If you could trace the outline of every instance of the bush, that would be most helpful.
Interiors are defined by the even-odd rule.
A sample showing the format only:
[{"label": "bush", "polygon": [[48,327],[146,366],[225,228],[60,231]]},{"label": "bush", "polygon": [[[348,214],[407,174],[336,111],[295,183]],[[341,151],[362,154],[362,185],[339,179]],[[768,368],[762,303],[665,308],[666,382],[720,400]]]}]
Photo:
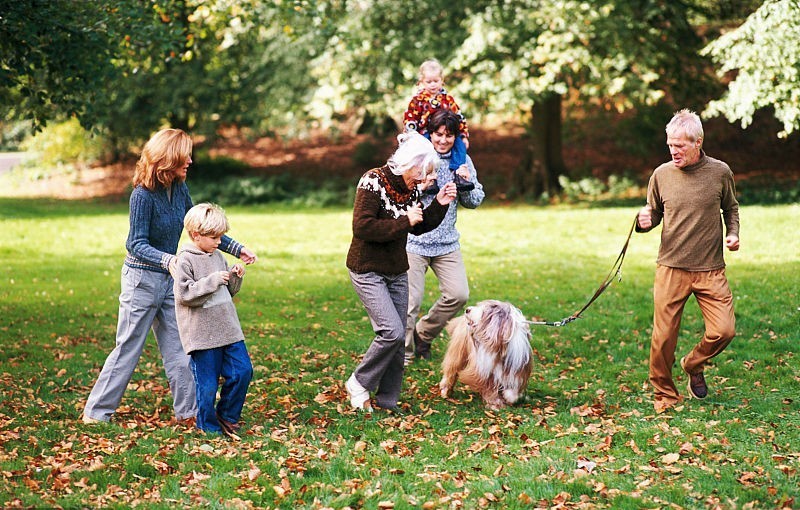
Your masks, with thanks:
[{"label": "bush", "polygon": [[579,202],[584,201],[591,202],[637,198],[643,196],[644,192],[632,179],[622,176],[610,175],[607,184],[595,177],[588,177],[575,181],[571,181],[564,175],[558,177],[563,190],[562,195],[566,202]]},{"label": "bush", "polygon": [[373,168],[382,165],[385,160],[381,149],[375,141],[367,140],[357,144],[354,150],[352,158],[356,167],[361,168]]},{"label": "bush", "polygon": [[99,160],[104,152],[104,142],[99,136],[90,134],[80,124],[75,117],[65,122],[50,124],[41,131],[25,140],[22,145],[23,149],[37,154],[32,160],[35,166],[50,169],[66,165],[73,165],[79,167],[86,166]]},{"label": "bush", "polygon": [[242,205],[276,203],[317,207],[336,205],[344,205],[352,203],[353,197],[351,187],[334,181],[320,185],[314,182],[287,174],[272,176],[259,176],[224,179],[203,179],[193,180],[191,186],[192,195],[195,202],[209,201],[229,205]]}]

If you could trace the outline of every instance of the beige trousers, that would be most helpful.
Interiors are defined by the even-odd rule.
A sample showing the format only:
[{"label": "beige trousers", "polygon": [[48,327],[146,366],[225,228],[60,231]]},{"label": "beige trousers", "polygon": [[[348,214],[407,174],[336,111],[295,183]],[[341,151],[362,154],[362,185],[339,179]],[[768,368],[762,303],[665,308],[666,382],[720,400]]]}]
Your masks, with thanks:
[{"label": "beige trousers", "polygon": [[[434,257],[425,257],[408,252],[409,269],[408,273],[409,289],[409,302],[406,326],[405,360],[413,359],[414,347],[413,332],[415,328],[421,339],[426,342],[431,342],[441,333],[448,321],[460,312],[469,299],[469,288],[465,268],[460,249],[450,253]],[[433,271],[438,281],[440,296],[424,316],[418,319],[424,295],[425,277],[428,267]]]},{"label": "beige trousers", "polygon": [[735,321],[733,300],[724,269],[692,272],[660,265],[656,269],[654,288],[654,318],[650,357],[649,379],[655,390],[655,405],[664,407],[677,403],[681,399],[672,377],[672,368],[675,362],[675,353],[683,310],[688,298],[694,294],[705,323],[705,331],[702,338],[685,356],[685,367],[688,372],[694,374],[702,372],[706,362],[724,350],[735,336]]}]

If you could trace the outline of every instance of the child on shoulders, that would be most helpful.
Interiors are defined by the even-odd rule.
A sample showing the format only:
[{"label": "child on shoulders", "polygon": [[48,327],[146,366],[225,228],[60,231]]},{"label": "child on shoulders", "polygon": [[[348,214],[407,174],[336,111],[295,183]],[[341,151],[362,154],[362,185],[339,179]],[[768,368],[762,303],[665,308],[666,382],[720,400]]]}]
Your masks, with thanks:
[{"label": "child on shoulders", "polygon": [[[416,93],[409,103],[403,118],[405,132],[416,131],[430,138],[426,123],[431,115],[438,110],[446,109],[451,111],[459,116],[459,133],[451,150],[450,169],[454,172],[462,165],[466,164],[466,156],[469,145],[469,133],[465,117],[461,113],[460,108],[454,98],[445,91],[444,86],[443,67],[436,59],[428,59],[420,65]],[[459,191],[469,191],[474,188],[474,184],[461,178],[454,173],[454,180]],[[427,188],[425,192],[429,194],[434,194],[438,192],[438,185],[434,183]]]}]

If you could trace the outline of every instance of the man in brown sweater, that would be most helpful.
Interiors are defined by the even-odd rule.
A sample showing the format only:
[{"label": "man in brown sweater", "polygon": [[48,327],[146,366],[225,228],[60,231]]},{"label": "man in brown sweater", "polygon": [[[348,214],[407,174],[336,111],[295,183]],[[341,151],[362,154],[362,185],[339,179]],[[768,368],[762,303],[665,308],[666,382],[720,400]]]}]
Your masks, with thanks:
[{"label": "man in brown sweater", "polygon": [[705,321],[705,332],[702,339],[680,361],[682,369],[689,375],[688,390],[692,397],[703,400],[708,392],[703,373],[706,362],[723,351],[735,336],[735,320],[732,296],[725,273],[723,253],[723,219],[725,228],[724,244],[731,251],[739,250],[739,210],[732,172],[727,164],[706,155],[702,148],[703,130],[700,118],[692,111],[684,109],[676,113],[666,127],[667,141],[672,161],[659,166],[650,177],[646,204],[638,214],[636,230],[645,233],[663,222],[654,287],[654,318],[650,357],[649,379],[655,390],[654,407],[658,414],[683,401],[671,376],[681,319],[686,301],[693,293]]}]

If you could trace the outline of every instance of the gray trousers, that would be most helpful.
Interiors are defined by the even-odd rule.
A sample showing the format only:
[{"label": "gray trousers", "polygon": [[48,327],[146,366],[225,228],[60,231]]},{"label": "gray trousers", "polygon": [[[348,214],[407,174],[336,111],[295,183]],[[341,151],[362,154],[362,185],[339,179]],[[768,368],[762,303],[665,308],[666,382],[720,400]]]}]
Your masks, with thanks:
[{"label": "gray trousers", "polygon": [[[414,341],[413,332],[415,328],[422,341],[432,342],[441,332],[449,321],[460,312],[469,299],[469,285],[460,249],[450,253],[434,257],[426,257],[407,252],[409,264],[409,300],[406,330],[405,349],[405,357],[410,360],[414,353]],[[425,276],[429,267],[434,273],[438,281],[440,295],[425,315],[418,320],[421,304],[424,298]]]},{"label": "gray trousers", "polygon": [[109,421],[119,405],[141,355],[148,333],[151,328],[158,344],[173,398],[173,407],[176,418],[183,419],[194,417],[197,411],[194,380],[190,366],[190,358],[183,350],[177,327],[173,289],[173,280],[170,275],[122,265],[120,303],[115,347],[107,358],[100,374],[87,400],[84,410],[84,415],[96,420]]},{"label": "gray trousers", "polygon": [[354,372],[355,377],[359,384],[370,392],[374,392],[377,405],[384,408],[390,408],[397,405],[404,375],[404,356],[405,318],[407,313],[408,299],[408,278],[406,273],[395,275],[386,275],[373,272],[357,273],[350,271],[350,278],[355,290],[366,310],[376,335]]}]

